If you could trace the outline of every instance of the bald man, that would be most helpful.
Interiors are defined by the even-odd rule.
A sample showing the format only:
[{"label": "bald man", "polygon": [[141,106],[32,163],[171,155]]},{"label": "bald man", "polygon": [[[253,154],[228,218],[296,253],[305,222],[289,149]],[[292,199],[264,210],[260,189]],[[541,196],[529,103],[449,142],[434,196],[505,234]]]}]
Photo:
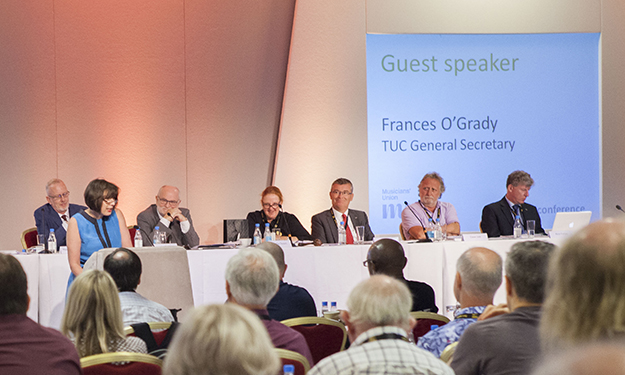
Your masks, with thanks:
[{"label": "bald man", "polygon": [[368,251],[366,263],[370,275],[381,274],[389,276],[404,282],[411,292],[413,299],[412,311],[417,311],[438,312],[438,308],[435,303],[435,296],[433,288],[427,284],[422,282],[405,280],[403,270],[407,263],[403,247],[400,243],[391,239],[382,239],[372,244]]},{"label": "bald man", "polygon": [[149,246],[153,245],[153,235],[155,226],[159,226],[159,230],[167,232],[168,242],[191,248],[199,245],[199,237],[193,227],[190,211],[186,208],[179,207],[181,201],[179,195],[179,188],[165,185],[160,188],[156,197],[156,203],[152,205],[140,213],[137,217],[137,225],[140,227],[144,244]]},{"label": "bald man", "polygon": [[483,313],[487,305],[492,305],[494,296],[502,282],[502,258],[492,250],[481,247],[475,247],[464,252],[457,261],[454,288],[454,295],[461,307],[454,312],[454,320],[447,324],[430,331],[419,339],[418,346],[439,357],[443,351],[445,347],[459,340],[465,329],[471,324],[476,322],[478,317]]}]

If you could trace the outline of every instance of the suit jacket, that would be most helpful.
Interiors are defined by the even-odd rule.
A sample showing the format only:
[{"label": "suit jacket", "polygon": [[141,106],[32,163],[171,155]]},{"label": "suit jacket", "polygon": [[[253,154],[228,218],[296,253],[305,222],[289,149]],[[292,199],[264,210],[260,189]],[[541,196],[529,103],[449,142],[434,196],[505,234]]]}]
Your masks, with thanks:
[{"label": "suit jacket", "polygon": [[[319,239],[324,243],[338,243],[338,232],[337,225],[332,216],[332,208],[327,210],[313,216],[312,219],[312,238]],[[365,226],[365,241],[371,241],[374,236],[369,225],[367,214],[363,211],[348,209],[348,215],[354,227],[361,226]],[[352,233],[354,239],[356,239],[357,233]]]},{"label": "suit jacket", "polygon": [[159,230],[166,231],[169,241],[177,244],[180,246],[188,245],[190,247],[194,247],[199,245],[199,237],[194,229],[192,220],[189,209],[183,208],[179,208],[183,216],[187,218],[190,224],[190,230],[185,234],[183,234],[180,227],[180,223],[173,221],[168,228],[160,222],[160,217],[157,211],[156,203],[152,205],[140,213],[137,217],[137,225],[140,227],[144,246],[153,246],[153,234],[155,226],[160,226]]},{"label": "suit jacket", "polygon": [[[482,217],[481,228],[484,233],[487,233],[488,237],[498,237],[504,235],[513,235],[513,229],[514,221],[509,204],[504,196],[500,201],[489,204],[483,208]],[[535,206],[525,203],[521,204],[521,216],[524,224],[529,220],[535,220],[536,224],[535,233],[545,233],[541,225],[540,217]]]},{"label": "suit jacket", "polygon": [[[35,210],[34,215],[38,234],[43,234],[48,235],[50,228],[54,229],[58,247],[62,246],[66,246],[66,231],[63,226],[62,220],[52,206],[48,203]],[[70,204],[68,209],[69,213],[68,221],[73,216],[81,211],[86,209],[87,207],[80,205]]]}]

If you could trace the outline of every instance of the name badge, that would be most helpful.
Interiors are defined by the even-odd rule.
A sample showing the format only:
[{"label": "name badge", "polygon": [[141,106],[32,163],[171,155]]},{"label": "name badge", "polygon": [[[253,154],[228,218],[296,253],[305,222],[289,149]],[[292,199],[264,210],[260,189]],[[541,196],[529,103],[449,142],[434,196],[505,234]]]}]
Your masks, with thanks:
[{"label": "name badge", "polygon": [[462,237],[463,241],[467,242],[474,241],[487,241],[488,237],[486,233],[472,233],[470,234],[462,234]]}]

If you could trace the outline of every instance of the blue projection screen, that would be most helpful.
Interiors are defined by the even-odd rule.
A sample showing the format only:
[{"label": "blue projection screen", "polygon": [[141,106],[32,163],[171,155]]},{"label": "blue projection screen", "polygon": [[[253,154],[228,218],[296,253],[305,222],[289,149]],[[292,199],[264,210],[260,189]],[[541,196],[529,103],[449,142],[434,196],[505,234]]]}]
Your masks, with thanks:
[{"label": "blue projection screen", "polygon": [[600,217],[599,80],[598,52],[599,34],[474,35],[367,35],[368,156],[369,160],[369,206],[371,225],[375,233],[398,233],[404,201],[412,203],[419,199],[418,185],[423,175],[431,171],[441,173],[447,189],[440,200],[451,202],[457,210],[462,231],[478,231],[482,207],[505,196],[507,175],[517,169],[528,171],[535,181],[526,202],[537,206],[544,228],[551,228],[556,212],[592,210],[594,221]]}]

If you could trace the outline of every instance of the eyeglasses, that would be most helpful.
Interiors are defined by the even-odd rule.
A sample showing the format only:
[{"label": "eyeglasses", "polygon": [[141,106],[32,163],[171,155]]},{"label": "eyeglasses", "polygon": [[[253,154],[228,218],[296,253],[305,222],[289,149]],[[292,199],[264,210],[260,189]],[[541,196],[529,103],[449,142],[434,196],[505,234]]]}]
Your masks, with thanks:
[{"label": "eyeglasses", "polygon": [[342,191],[334,190],[330,192],[332,193],[330,194],[342,196],[343,195],[347,196],[352,195],[352,192],[350,191]]},{"label": "eyeglasses", "polygon": [[363,265],[364,267],[368,267],[370,263],[371,264],[375,264],[376,263],[372,260],[370,259],[366,259],[368,260],[363,261]]},{"label": "eyeglasses", "polygon": [[263,203],[262,206],[267,209],[271,208],[275,208],[274,209],[279,207],[281,205],[278,203],[272,203],[274,204],[267,203]]},{"label": "eyeglasses", "polygon": [[171,206],[175,206],[179,204],[180,202],[180,200],[175,200],[177,201],[162,199],[164,198],[157,197],[157,198],[162,205],[164,206],[168,204]]},{"label": "eyeglasses", "polygon": [[118,202],[118,200],[113,198],[108,198],[110,199],[104,199],[106,200],[102,201],[108,205],[116,205]]},{"label": "eyeglasses", "polygon": [[52,199],[56,200],[60,200],[64,198],[68,198],[70,193],[69,191],[65,192],[65,193],[53,196],[48,196]]},{"label": "eyeglasses", "polygon": [[437,193],[439,190],[435,188],[427,187],[423,187],[421,188],[424,192],[428,192],[432,191],[433,193]]}]

